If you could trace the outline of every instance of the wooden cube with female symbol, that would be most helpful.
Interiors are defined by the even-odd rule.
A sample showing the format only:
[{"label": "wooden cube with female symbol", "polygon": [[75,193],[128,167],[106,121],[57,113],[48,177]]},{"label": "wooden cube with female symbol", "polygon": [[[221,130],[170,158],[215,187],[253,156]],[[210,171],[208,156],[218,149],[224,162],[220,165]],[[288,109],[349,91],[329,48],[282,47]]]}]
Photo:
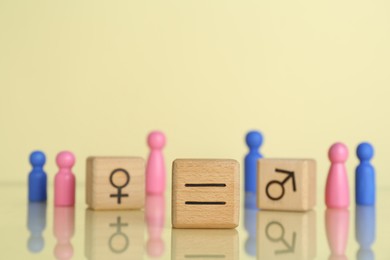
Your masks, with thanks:
[{"label": "wooden cube with female symbol", "polygon": [[86,191],[86,202],[91,209],[98,210],[132,209],[139,209],[144,207],[145,197],[145,160],[139,157],[88,157],[87,162]]}]

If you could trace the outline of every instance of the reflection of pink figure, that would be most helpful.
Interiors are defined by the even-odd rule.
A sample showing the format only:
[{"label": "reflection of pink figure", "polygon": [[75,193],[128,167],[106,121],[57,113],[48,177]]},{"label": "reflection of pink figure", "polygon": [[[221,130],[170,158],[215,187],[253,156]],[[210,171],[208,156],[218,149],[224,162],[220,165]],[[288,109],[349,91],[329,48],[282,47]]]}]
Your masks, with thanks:
[{"label": "reflection of pink figure", "polygon": [[165,200],[163,195],[147,195],[146,200],[146,219],[148,231],[149,238],[147,244],[147,252],[149,256],[154,257],[160,257],[164,252],[164,242],[161,237],[163,232],[164,225],[165,219]]},{"label": "reflection of pink figure", "polygon": [[348,149],[344,144],[340,143],[336,143],[331,146],[328,156],[331,162],[331,167],[330,167],[327,179],[325,196],[327,208],[348,208],[350,203],[348,178],[345,163],[348,157]]},{"label": "reflection of pink figure", "polygon": [[345,255],[348,240],[349,226],[349,211],[346,209],[327,209],[325,214],[326,228],[327,237],[329,246],[331,251],[331,255],[328,259],[337,260],[348,259]]},{"label": "reflection of pink figure", "polygon": [[71,239],[74,234],[74,207],[55,207],[54,212],[54,235],[57,239],[57,243],[54,250],[54,254],[57,259],[63,260],[68,259],[72,259],[73,253],[73,248],[71,243]]},{"label": "reflection of pink figure", "polygon": [[154,131],[149,134],[148,139],[148,144],[151,150],[147,163],[146,168],[146,192],[149,194],[163,194],[165,190],[166,175],[164,159],[162,151],[165,145],[166,141],[164,133],[158,131]]},{"label": "reflection of pink figure", "polygon": [[73,206],[75,202],[75,177],[71,170],[75,162],[75,157],[71,152],[63,151],[58,154],[56,160],[59,170],[55,177],[55,190],[54,194],[55,206]]}]

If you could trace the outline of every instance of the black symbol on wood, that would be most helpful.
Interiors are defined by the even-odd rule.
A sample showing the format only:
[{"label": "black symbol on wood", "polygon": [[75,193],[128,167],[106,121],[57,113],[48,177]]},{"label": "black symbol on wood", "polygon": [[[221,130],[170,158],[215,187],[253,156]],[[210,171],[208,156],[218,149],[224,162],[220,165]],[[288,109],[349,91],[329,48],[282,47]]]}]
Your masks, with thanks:
[{"label": "black symbol on wood", "polygon": [[[287,176],[283,181],[279,181],[275,180],[269,182],[266,187],[266,194],[269,199],[274,200],[279,200],[284,197],[285,191],[284,185],[290,178],[292,179],[293,191],[296,192],[296,188],[295,175],[293,171],[289,171],[280,169],[275,169],[275,172],[280,173],[287,174]],[[281,191],[279,195],[277,196],[271,194],[270,191],[271,187],[275,185],[278,186],[280,186]]]},{"label": "black symbol on wood", "polygon": [[[276,221],[271,221],[273,222],[268,223],[265,230],[267,239],[273,243],[277,243],[280,242],[284,245],[286,249],[280,250],[275,250],[275,254],[279,254],[294,253],[295,249],[296,237],[296,232],[293,232],[291,244],[288,243],[285,239],[285,231],[283,225]],[[273,227],[274,234],[270,235],[270,229]],[[275,235],[276,232],[278,235]],[[279,231],[278,233],[275,231]]]},{"label": "black symbol on wood", "polygon": [[[222,188],[226,187],[226,184],[224,183],[188,183],[183,186],[192,188],[190,187],[202,188],[213,187]],[[185,201],[185,204],[188,205],[226,205],[226,202],[222,201]]]},{"label": "black symbol on wood", "polygon": [[[130,176],[128,172],[125,170],[120,168],[112,171],[109,178],[110,182],[110,184],[114,187],[118,189],[118,193],[116,194],[110,194],[110,197],[117,197],[117,204],[121,204],[121,201],[122,197],[127,197],[130,195],[126,194],[122,194],[122,189],[127,186],[130,181]],[[115,174],[121,172],[125,174],[126,178],[126,180],[124,184],[120,186],[114,183],[113,179]]]},{"label": "black symbol on wood", "polygon": [[[126,223],[121,223],[121,217],[117,217],[117,221],[116,223],[112,223],[108,226],[112,227],[116,227],[116,231],[109,239],[109,247],[111,251],[118,254],[122,253],[127,250],[127,249],[129,245],[129,240],[126,234],[122,232],[121,228],[123,227],[127,227],[129,225]],[[115,245],[113,245],[114,240],[122,239],[125,241],[122,243],[119,244],[123,244],[122,248],[115,248]]]}]

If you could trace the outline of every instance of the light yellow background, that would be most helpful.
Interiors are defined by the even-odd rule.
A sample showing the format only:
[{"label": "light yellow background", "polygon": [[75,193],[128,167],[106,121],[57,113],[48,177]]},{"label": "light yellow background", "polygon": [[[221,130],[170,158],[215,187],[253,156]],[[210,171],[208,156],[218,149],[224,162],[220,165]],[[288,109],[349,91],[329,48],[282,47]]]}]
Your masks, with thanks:
[{"label": "light yellow background", "polygon": [[[390,183],[390,120],[390,0],[334,0],[322,1],[300,0],[262,0],[240,1],[223,0],[111,1],[1,0],[0,5],[0,180],[4,213],[2,251],[5,256],[32,258],[26,247],[28,237],[27,220],[26,180],[30,168],[28,157],[32,150],[41,149],[47,154],[48,161],[45,167],[51,182],[57,170],[53,159],[60,150],[69,149],[77,155],[77,163],[74,169],[77,179],[76,235],[72,238],[76,259],[82,259],[84,252],[84,199],[85,159],[91,155],[122,155],[147,156],[146,136],[153,128],[165,131],[168,141],[164,151],[168,174],[173,159],[189,157],[243,159],[247,150],[243,139],[249,129],[260,129],[266,138],[261,152],[267,157],[314,158],[318,161],[317,256],[321,259],[330,255],[325,236],[323,192],[328,168],[327,150],[334,141],[344,141],[350,149],[350,159],[347,164],[351,187],[357,162],[354,151],[359,141],[368,140],[375,144],[376,156],[373,162],[377,170],[378,198],[378,236],[374,248],[379,259],[387,259],[389,238],[387,200]],[[45,251],[32,259],[52,259],[56,242],[53,235],[53,186],[49,185],[47,227],[44,233],[46,244]],[[166,247],[163,259],[170,259],[170,226],[169,207],[170,193],[168,189],[164,235]],[[350,240],[347,254],[351,259],[356,256],[358,245],[354,239],[354,208],[351,204]],[[244,244],[248,236],[241,210],[240,228],[240,257],[245,260]]]},{"label": "light yellow background", "polygon": [[0,1],[0,119],[1,123],[0,146],[1,169],[0,182],[5,183],[25,182],[29,171],[28,156],[33,149],[41,149],[46,152],[48,160],[46,168],[51,181],[57,169],[54,162],[57,152],[68,148],[77,155],[77,163],[74,169],[80,185],[84,182],[86,157],[92,155],[134,155],[147,157],[146,136],[150,130],[159,129],[165,131],[168,140],[165,152],[168,173],[173,159],[181,157],[232,158],[241,161],[247,151],[244,141],[246,131],[259,128],[265,135],[265,143],[261,150],[266,157],[314,158],[318,160],[319,194],[322,194],[328,168],[327,149],[335,141],[344,141],[350,147],[350,159],[347,164],[352,186],[354,169],[357,163],[354,150],[359,141],[368,140],[374,144],[376,151],[375,164],[379,186],[390,186],[390,167],[388,163],[390,152],[389,126],[390,96],[390,2],[385,0],[365,1],[226,1],[26,1]]}]

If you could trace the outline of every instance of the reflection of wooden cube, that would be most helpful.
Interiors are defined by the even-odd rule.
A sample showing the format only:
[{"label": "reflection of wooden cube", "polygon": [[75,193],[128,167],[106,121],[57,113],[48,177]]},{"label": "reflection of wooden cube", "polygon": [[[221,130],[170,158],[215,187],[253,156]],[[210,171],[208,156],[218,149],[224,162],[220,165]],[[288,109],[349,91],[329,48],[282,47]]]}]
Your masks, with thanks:
[{"label": "reflection of wooden cube", "polygon": [[143,259],[143,253],[144,217],[144,211],[95,211],[88,209],[86,210],[85,229],[85,256],[89,259]]},{"label": "reflection of wooden cube", "polygon": [[136,209],[143,208],[145,197],[145,163],[142,158],[134,157],[89,157],[87,161],[86,196],[86,200],[89,207],[93,209]]},{"label": "reflection of wooden cube", "polygon": [[173,229],[172,232],[171,250],[172,260],[202,259],[219,259],[234,260],[239,259],[239,245],[238,232],[234,229],[214,229],[216,230],[208,229]]},{"label": "reflection of wooden cube", "polygon": [[234,160],[189,159],[178,159],[173,162],[172,191],[172,223],[174,228],[233,228],[238,227],[240,195],[239,190],[240,186],[239,179],[239,163]]},{"label": "reflection of wooden cube", "polygon": [[314,208],[316,201],[316,163],[314,160],[306,159],[259,159],[258,164],[258,207],[262,209],[296,211],[305,211]]},{"label": "reflection of wooden cube", "polygon": [[316,216],[315,211],[299,212],[285,212],[263,211],[259,211],[257,218],[257,237],[258,241],[257,252],[257,259],[271,259],[290,260],[300,259],[304,260],[309,259],[314,259],[316,256]]}]

